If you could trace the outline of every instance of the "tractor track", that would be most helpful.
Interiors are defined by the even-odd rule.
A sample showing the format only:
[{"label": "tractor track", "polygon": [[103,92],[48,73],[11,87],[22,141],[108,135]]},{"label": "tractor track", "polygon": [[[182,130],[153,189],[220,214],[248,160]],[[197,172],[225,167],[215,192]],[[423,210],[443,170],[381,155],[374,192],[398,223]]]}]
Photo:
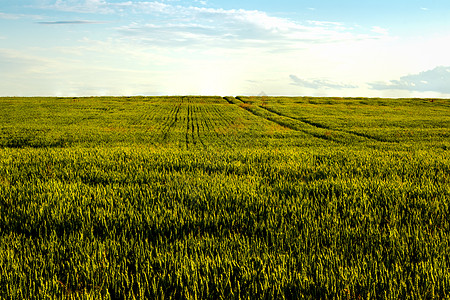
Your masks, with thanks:
[{"label": "tractor track", "polygon": [[[367,138],[379,142],[389,142],[389,141],[375,137],[362,133],[352,131],[342,130],[331,128],[322,124],[307,120],[303,118],[297,118],[285,115],[271,108],[265,106],[259,105],[255,105],[255,107],[276,115],[281,118],[285,118],[292,121],[300,122],[304,125],[319,129],[326,130],[330,132],[338,132],[355,136],[362,138]],[[309,130],[300,128],[292,124],[278,120],[269,116],[265,116],[251,109],[251,104],[240,97],[236,97],[237,100],[249,105],[248,107],[240,106],[240,107],[256,116],[260,117],[284,127],[292,130],[302,132],[317,138],[325,140],[332,140],[339,143],[343,143],[343,141],[336,138],[330,135],[329,136],[309,131]],[[225,99],[229,102],[231,101]]]},{"label": "tractor track", "polygon": [[299,121],[317,128],[330,130],[331,131],[335,131],[342,132],[355,135],[361,137],[374,140],[380,142],[390,142],[386,140],[366,134],[353,131],[349,130],[344,130],[332,128],[328,126],[308,120],[304,118],[293,117],[283,114],[278,111],[274,110],[273,108],[262,106],[257,106],[259,107],[273,113],[286,118],[294,120]]},{"label": "tractor track", "polygon": [[178,120],[178,114],[180,110],[181,104],[181,103],[176,106],[175,114],[174,112],[173,117],[174,118],[171,118],[167,125],[164,129],[165,129],[163,135],[163,141],[166,141],[167,139],[167,137],[171,130],[174,126]]},{"label": "tractor track", "polygon": [[195,125],[196,129],[197,137],[199,141],[202,145],[204,148],[205,146],[205,145],[200,135],[200,131],[199,122],[198,118],[199,108],[198,106],[194,106],[195,110],[194,111],[195,121]]}]

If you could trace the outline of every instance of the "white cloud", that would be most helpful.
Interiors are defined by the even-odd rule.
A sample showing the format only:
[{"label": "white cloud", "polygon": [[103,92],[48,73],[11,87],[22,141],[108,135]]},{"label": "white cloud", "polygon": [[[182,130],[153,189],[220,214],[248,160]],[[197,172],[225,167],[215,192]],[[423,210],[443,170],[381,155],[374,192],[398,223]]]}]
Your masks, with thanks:
[{"label": "white cloud", "polygon": [[378,26],[373,26],[371,31],[375,33],[377,33],[383,35],[388,35],[389,33],[390,32],[386,29]]},{"label": "white cloud", "polygon": [[207,6],[206,5],[208,4],[207,1],[203,0],[194,0],[195,2],[200,4],[201,5]]},{"label": "white cloud", "polygon": [[53,4],[40,6],[40,8],[71,12],[90,13],[110,14],[131,13],[148,13],[165,12],[173,6],[160,2],[154,1],[150,2],[146,1],[133,2],[131,1],[110,3],[104,0],[58,0]]},{"label": "white cloud", "polygon": [[15,19],[19,19],[20,18],[16,15],[12,14],[8,14],[0,12],[0,19],[7,19],[11,20]]},{"label": "white cloud", "polygon": [[331,22],[308,21],[301,23],[285,18],[271,16],[265,12],[256,10],[232,9],[220,9],[204,7],[175,5],[159,1],[127,1],[110,3],[104,0],[57,0],[50,8],[59,10],[98,13],[133,15],[136,22],[117,28],[122,34],[122,38],[129,38],[133,41],[147,43],[164,47],[171,45],[182,46],[232,47],[267,46],[269,52],[290,49],[295,49],[313,43],[336,43],[379,38],[388,33],[378,27],[371,31],[367,30],[366,34],[359,34],[339,23]]},{"label": "white cloud", "polygon": [[[294,50],[314,44],[337,43],[381,38],[379,33],[373,34],[369,31],[365,34],[359,34],[339,23],[329,22],[308,21],[303,24],[289,19],[271,16],[262,11],[212,9],[213,8],[172,6],[164,4],[161,8],[151,8],[154,14],[151,22],[138,22],[117,28],[122,33],[122,37],[142,42],[165,47],[169,45],[176,46],[233,48],[258,47],[265,46],[268,52]],[[131,7],[140,3],[129,3]],[[156,15],[155,11],[162,15]]]},{"label": "white cloud", "polygon": [[393,80],[386,82],[374,82],[369,84],[372,89],[379,90],[403,90],[425,92],[430,92],[428,91],[450,94],[450,67],[440,66],[430,70],[414,74],[403,76],[398,80]]},{"label": "white cloud", "polygon": [[42,19],[43,17],[39,15],[35,15],[19,14],[14,14],[4,13],[0,12],[0,19],[9,20],[29,19],[33,19],[35,20]]},{"label": "white cloud", "polygon": [[6,69],[10,71],[0,73],[0,96],[31,96],[36,95],[47,96],[68,96],[77,95],[81,96],[98,95],[128,95],[137,93],[154,94],[161,92],[155,78],[161,77],[167,81],[167,77],[154,71],[127,67],[127,61],[100,64],[91,62],[97,59],[103,59],[114,53],[107,50],[100,55],[96,51],[101,49],[99,44],[90,52],[86,49],[78,49],[81,56],[77,57],[72,56],[58,57],[63,49],[51,49],[52,58],[48,58],[38,53],[32,54],[25,52],[0,49],[0,69]]},{"label": "white cloud", "polygon": [[[48,70],[47,66],[53,62],[53,60],[39,56],[30,54],[15,50],[5,49],[0,49],[0,63],[1,69],[5,70],[9,70],[7,74],[15,73],[18,74],[22,73],[31,74],[46,74]],[[4,71],[2,75],[6,75]]]},{"label": "white cloud", "polygon": [[110,8],[110,3],[103,0],[58,0],[53,4],[41,6],[41,8],[46,9],[52,9],[62,11],[72,12],[91,13],[100,13],[104,14],[115,13],[114,9]]},{"label": "white cloud", "polygon": [[344,24],[338,22],[324,21],[320,21],[308,20],[307,23],[310,24],[320,26],[327,26],[331,25],[333,26],[340,27]]},{"label": "white cloud", "polygon": [[301,87],[313,89],[342,89],[357,88],[357,86],[335,82],[325,79],[302,79],[300,78],[295,75],[290,75],[291,83],[291,85],[299,86]]}]

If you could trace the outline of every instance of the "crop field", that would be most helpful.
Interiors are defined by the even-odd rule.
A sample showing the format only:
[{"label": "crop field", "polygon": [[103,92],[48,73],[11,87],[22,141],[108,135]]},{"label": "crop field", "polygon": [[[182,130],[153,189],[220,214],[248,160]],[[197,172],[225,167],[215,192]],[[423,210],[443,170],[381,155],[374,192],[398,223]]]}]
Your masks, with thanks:
[{"label": "crop field", "polygon": [[0,299],[446,299],[450,298],[450,99],[399,99],[275,97],[179,97],[9,98],[0,98]]}]

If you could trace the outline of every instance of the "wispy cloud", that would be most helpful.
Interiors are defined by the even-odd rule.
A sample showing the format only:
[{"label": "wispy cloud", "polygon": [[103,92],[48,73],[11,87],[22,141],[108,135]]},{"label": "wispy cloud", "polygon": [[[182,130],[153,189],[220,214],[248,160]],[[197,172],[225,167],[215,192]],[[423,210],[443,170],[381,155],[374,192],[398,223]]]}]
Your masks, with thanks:
[{"label": "wispy cloud", "polygon": [[203,0],[194,0],[195,2],[205,6],[208,4],[207,1]]},{"label": "wispy cloud", "polygon": [[20,74],[47,74],[51,68],[46,68],[55,62],[51,59],[25,53],[20,51],[8,49],[4,49],[0,48],[0,68],[4,70],[9,70],[9,74],[13,73]]},{"label": "wispy cloud", "polygon": [[122,2],[116,2],[112,3],[102,0],[66,0],[64,1],[58,0],[53,4],[41,6],[41,8],[70,12],[91,13],[107,14],[122,13],[147,13],[151,11],[155,12],[164,10],[167,8],[173,6],[164,3],[155,1],[151,2],[145,1],[134,2],[130,1]]},{"label": "wispy cloud", "polygon": [[[137,93],[158,94],[158,85],[154,83],[156,75],[153,71],[124,68],[116,64],[97,65],[86,61],[85,57],[79,58],[44,57],[21,51],[4,49],[0,48],[0,69],[9,71],[0,73],[0,95],[4,96],[13,95],[31,96],[36,95],[55,95],[59,96],[82,95],[121,95]],[[133,78],[132,82],[125,85],[122,83],[129,78]],[[115,76],[107,76],[112,73]]]},{"label": "wispy cloud", "polygon": [[450,67],[443,66],[439,66],[431,70],[426,71],[415,74],[404,76],[399,79],[401,80],[392,80],[388,82],[377,82],[369,83],[370,87],[375,90],[399,90],[418,91],[423,92],[430,91],[442,93],[450,93]]},{"label": "wispy cloud", "polygon": [[10,20],[14,19],[18,19],[21,18],[17,15],[13,14],[9,14],[0,12],[0,19],[10,19]]},{"label": "wispy cloud", "polygon": [[9,20],[16,20],[28,18],[26,19],[31,19],[38,20],[36,19],[41,19],[44,17],[37,15],[18,14],[16,14],[4,13],[0,12],[0,19]]},{"label": "wispy cloud", "polygon": [[377,33],[381,35],[388,35],[389,33],[390,32],[386,29],[378,26],[373,26],[371,31],[375,33]]},{"label": "wispy cloud", "polygon": [[58,10],[108,14],[131,15],[136,16],[135,22],[116,29],[122,34],[122,38],[127,38],[142,43],[146,43],[156,46],[176,45],[177,46],[224,47],[231,45],[236,48],[243,47],[261,47],[261,45],[270,46],[269,52],[278,49],[297,49],[303,44],[309,44],[336,43],[381,38],[387,33],[368,29],[365,34],[358,33],[340,23],[311,21],[300,22],[285,18],[272,16],[265,12],[256,10],[208,8],[205,1],[195,1],[202,5],[192,6],[174,5],[166,2],[150,1],[143,1],[109,2],[102,0],[69,0],[67,1],[58,1],[47,7]]},{"label": "wispy cloud", "polygon": [[308,44],[336,43],[372,39],[376,39],[380,37],[379,33],[362,35],[354,32],[350,29],[344,28],[341,24],[329,22],[307,22],[303,24],[284,18],[274,17],[260,11],[214,9],[193,7],[174,7],[170,8],[165,7],[166,19],[155,20],[155,22],[143,24],[136,23],[117,28],[125,38],[139,39],[154,45],[167,44],[198,46],[213,46],[222,47],[231,46],[236,48],[268,46],[271,50],[278,49],[297,49]]},{"label": "wispy cloud", "polygon": [[357,86],[346,84],[334,82],[328,80],[322,79],[302,79],[298,77],[295,75],[290,75],[291,83],[291,85],[299,86],[301,87],[315,89],[322,89],[320,88],[329,89],[340,89],[357,88]]},{"label": "wispy cloud", "polygon": [[73,24],[76,25],[81,24],[79,25],[88,24],[102,24],[106,22],[94,21],[87,21],[79,20],[75,20],[73,21],[49,21],[37,22],[38,24],[45,25],[69,25]]}]

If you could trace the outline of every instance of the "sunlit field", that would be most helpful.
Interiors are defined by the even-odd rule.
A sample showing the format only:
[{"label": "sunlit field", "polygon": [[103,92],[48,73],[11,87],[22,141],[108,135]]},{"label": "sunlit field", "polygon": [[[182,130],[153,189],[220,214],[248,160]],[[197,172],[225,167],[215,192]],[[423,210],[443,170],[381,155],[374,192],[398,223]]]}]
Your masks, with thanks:
[{"label": "sunlit field", "polygon": [[444,299],[450,296],[450,99],[398,99],[279,97],[181,97],[18,98],[0,98],[0,299],[361,299]]}]

